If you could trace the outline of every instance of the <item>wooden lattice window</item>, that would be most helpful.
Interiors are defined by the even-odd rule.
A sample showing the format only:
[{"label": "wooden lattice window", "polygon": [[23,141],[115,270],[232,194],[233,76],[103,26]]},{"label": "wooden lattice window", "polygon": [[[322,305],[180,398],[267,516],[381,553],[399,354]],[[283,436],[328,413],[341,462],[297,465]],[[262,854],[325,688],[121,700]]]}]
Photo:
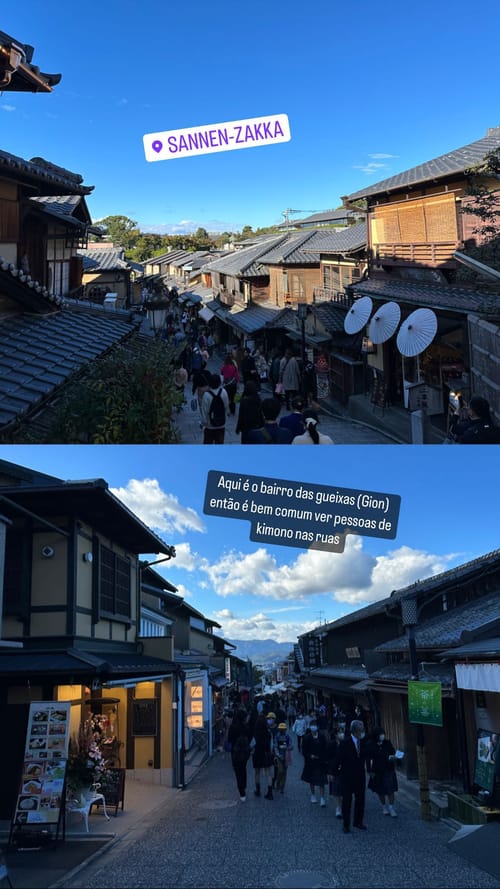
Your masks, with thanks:
[{"label": "wooden lattice window", "polygon": [[101,544],[100,549],[99,574],[99,601],[100,611],[119,616],[130,617],[131,613],[131,593],[130,566],[129,561]]}]

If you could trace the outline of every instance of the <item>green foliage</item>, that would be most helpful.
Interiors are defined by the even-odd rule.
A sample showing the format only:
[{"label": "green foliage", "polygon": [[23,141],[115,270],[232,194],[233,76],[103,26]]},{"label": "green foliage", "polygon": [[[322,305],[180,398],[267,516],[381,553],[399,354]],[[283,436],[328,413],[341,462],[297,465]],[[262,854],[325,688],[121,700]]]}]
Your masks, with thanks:
[{"label": "green foliage", "polygon": [[121,246],[125,248],[132,248],[140,234],[137,228],[137,221],[131,219],[123,215],[109,215],[98,221],[98,224],[105,227],[108,238],[117,246]]},{"label": "green foliage", "polygon": [[139,263],[156,255],[168,252],[169,246],[165,244],[164,236],[152,233],[139,234],[135,242],[134,246],[126,251],[126,258]]},{"label": "green foliage", "polygon": [[92,362],[85,374],[65,387],[56,416],[46,438],[46,442],[67,444],[78,443],[103,444],[166,444],[175,442],[175,432],[172,421],[172,409],[176,395],[173,379],[174,366],[179,348],[172,348],[159,339],[147,338],[147,342],[139,348],[132,348],[127,344],[118,347],[109,354]]},{"label": "green foliage", "polygon": [[473,197],[473,201],[462,206],[462,213],[473,214],[479,218],[479,224],[473,229],[473,233],[479,234],[485,239],[498,239],[500,235],[499,219],[500,215],[500,201],[499,197],[500,183],[500,147],[486,154],[480,163],[465,172],[469,179],[469,188],[466,195]]}]

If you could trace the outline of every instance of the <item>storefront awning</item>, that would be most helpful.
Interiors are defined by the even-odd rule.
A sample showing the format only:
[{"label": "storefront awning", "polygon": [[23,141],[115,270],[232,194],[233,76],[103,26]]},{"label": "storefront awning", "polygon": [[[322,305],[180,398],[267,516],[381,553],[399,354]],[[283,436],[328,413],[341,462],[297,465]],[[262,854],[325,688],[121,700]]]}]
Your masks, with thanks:
[{"label": "storefront awning", "polygon": [[208,322],[214,318],[215,314],[209,308],[205,306],[199,310],[198,315],[204,321]]},{"label": "storefront awning", "polygon": [[466,690],[475,690],[489,692],[500,693],[500,663],[478,663],[476,664],[455,664],[457,687]]}]

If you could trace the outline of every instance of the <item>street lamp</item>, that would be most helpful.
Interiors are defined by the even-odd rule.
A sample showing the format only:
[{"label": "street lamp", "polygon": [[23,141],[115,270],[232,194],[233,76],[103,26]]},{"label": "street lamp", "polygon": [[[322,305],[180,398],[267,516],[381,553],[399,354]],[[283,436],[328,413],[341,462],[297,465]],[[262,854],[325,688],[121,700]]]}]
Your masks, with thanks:
[{"label": "street lamp", "polygon": [[305,338],[305,322],[307,317],[308,311],[307,303],[297,303],[297,316],[301,323],[301,343],[302,365],[302,382],[304,401],[307,405],[307,396],[305,378],[306,355]]},{"label": "street lamp", "polygon": [[[417,606],[417,599],[413,596],[401,598],[401,616],[403,626],[407,629],[411,676],[412,680],[419,681],[419,674],[415,636],[415,629],[418,622],[420,610]],[[423,820],[431,821],[431,812],[428,781],[427,756],[425,747],[424,728],[423,723],[417,723],[417,767],[420,792],[421,816]]]}]

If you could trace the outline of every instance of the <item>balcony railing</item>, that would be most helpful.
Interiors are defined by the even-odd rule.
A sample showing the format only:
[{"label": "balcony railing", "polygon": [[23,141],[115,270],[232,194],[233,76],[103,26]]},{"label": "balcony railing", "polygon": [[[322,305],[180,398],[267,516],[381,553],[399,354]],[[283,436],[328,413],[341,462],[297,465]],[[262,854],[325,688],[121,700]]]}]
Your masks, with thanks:
[{"label": "balcony railing", "polygon": [[373,246],[376,253],[376,262],[394,264],[404,264],[411,263],[423,266],[441,266],[445,264],[455,265],[453,254],[459,248],[460,242],[456,241],[442,241],[444,242],[424,243],[379,243]]},{"label": "balcony railing", "polygon": [[353,302],[353,298],[344,292],[325,288],[314,288],[313,295],[313,303],[328,302],[332,302],[340,306],[350,308]]}]

